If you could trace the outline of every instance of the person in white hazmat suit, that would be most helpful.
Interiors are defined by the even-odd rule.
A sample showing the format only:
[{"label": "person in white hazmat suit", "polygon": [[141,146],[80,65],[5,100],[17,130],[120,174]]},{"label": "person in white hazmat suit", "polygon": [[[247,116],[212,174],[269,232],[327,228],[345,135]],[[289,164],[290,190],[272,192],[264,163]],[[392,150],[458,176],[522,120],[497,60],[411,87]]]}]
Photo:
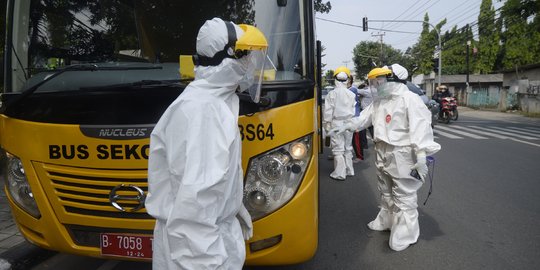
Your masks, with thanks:
[{"label": "person in white hazmat suit", "polygon": [[330,133],[341,133],[347,130],[356,130],[363,129],[373,124],[378,184],[378,189],[380,193],[380,210],[376,218],[368,224],[369,228],[377,231],[390,230],[389,247],[396,251],[400,251],[417,242],[419,235],[419,230],[417,204],[417,191],[422,185],[428,173],[426,157],[435,153],[441,149],[440,145],[434,141],[431,125],[431,114],[418,95],[409,91],[405,83],[408,73],[406,69],[395,63],[392,67],[374,68],[368,75],[370,85],[374,91],[374,102],[361,112],[360,116],[337,128],[333,129]]},{"label": "person in white hazmat suit", "polygon": [[[350,70],[343,66],[336,68],[334,75],[335,81],[335,89],[329,92],[325,99],[323,118],[325,131],[328,133],[332,128],[340,126],[355,116],[355,110],[356,98],[355,94],[348,89],[348,82],[350,78]],[[353,134],[351,131],[344,131],[343,133],[330,136],[330,146],[332,150],[334,165],[334,170],[330,175],[331,178],[337,180],[345,180],[346,176],[354,176],[354,171],[352,158],[353,156],[352,138]]]},{"label": "person in white hazmat suit", "polygon": [[[255,74],[256,69],[262,72],[263,68],[254,66],[265,62],[267,42],[263,34],[257,28],[247,25],[238,25],[215,18],[205,22],[198,32],[196,43],[197,55],[193,57],[195,65],[195,78],[163,114],[151,134],[148,174],[149,191],[146,200],[146,210],[156,219],[153,244],[153,269],[242,269],[245,259],[245,241],[252,236],[251,217],[242,203],[243,191],[243,174],[241,166],[241,142],[238,127],[239,99],[235,92],[249,88],[252,98],[259,99],[261,75]],[[258,44],[247,44],[255,40]]]}]

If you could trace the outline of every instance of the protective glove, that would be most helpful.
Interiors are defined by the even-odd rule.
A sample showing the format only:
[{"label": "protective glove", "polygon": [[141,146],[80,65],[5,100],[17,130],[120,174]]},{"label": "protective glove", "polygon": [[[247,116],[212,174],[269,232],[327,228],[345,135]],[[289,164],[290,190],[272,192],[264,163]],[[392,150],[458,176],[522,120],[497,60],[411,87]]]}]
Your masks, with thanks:
[{"label": "protective glove", "polygon": [[242,203],[241,206],[240,210],[237,214],[236,216],[240,223],[244,239],[245,240],[249,240],[253,235],[253,226],[251,217],[248,211]]},{"label": "protective glove", "polygon": [[340,134],[348,130],[354,130],[354,128],[351,122],[347,122],[341,126],[336,127],[330,130],[327,134],[327,136],[332,136]]},{"label": "protective glove", "polygon": [[428,174],[428,169],[426,155],[425,151],[417,151],[416,156],[417,162],[411,168],[411,170],[416,170],[422,181],[424,181]]}]

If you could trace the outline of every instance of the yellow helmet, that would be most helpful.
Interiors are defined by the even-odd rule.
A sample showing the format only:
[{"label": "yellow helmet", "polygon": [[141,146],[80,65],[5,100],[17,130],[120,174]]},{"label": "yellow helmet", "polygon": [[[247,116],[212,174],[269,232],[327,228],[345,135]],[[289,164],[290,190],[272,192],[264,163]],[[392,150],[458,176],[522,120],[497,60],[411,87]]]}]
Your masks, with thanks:
[{"label": "yellow helmet", "polygon": [[341,72],[342,72],[346,73],[349,78],[351,75],[350,71],[347,67],[343,66],[341,66],[337,68],[334,72],[334,76],[335,76]]},{"label": "yellow helmet", "polygon": [[375,68],[371,70],[368,74],[368,79],[371,79],[382,76],[388,77],[392,76],[392,72],[389,68],[385,67],[381,67],[383,68]]},{"label": "yellow helmet", "polygon": [[263,50],[268,47],[268,43],[263,33],[257,28],[253,26],[245,24],[240,24],[239,26],[245,33],[236,41],[234,50]]}]

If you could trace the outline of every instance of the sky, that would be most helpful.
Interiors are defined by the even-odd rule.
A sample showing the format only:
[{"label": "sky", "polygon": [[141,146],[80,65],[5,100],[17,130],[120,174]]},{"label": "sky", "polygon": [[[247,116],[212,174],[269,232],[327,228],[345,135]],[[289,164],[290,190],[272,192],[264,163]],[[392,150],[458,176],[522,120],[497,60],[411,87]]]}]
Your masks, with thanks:
[{"label": "sky", "polygon": [[[354,0],[323,0],[323,2],[331,1],[332,9],[328,14],[316,13],[316,27],[317,39],[322,41],[322,46],[326,47],[322,61],[326,64],[325,70],[334,69],[340,66],[347,66],[353,72],[354,64],[352,60],[354,47],[362,41],[371,41],[380,42],[381,36],[384,43],[402,51],[416,43],[422,29],[422,23],[414,22],[370,22],[370,20],[402,20],[423,21],[424,15],[428,13],[430,23],[435,25],[447,17],[447,22],[442,29],[442,34],[454,26],[460,27],[477,22],[482,0]],[[362,17],[368,17],[368,28],[376,28],[381,30],[370,29],[366,32],[362,32]],[[495,9],[499,8],[505,1],[492,0]],[[335,23],[336,22],[360,26],[357,27]],[[383,30],[400,31],[392,32]],[[473,32],[478,29],[473,28]]]}]

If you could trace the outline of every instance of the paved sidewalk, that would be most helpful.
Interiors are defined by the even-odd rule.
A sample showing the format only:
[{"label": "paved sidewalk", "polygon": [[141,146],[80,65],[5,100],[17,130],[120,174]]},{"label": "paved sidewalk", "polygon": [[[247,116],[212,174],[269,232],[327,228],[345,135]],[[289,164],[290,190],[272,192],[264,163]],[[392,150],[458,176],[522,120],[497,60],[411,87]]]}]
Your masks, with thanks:
[{"label": "paved sidewalk", "polygon": [[19,231],[13,219],[4,189],[4,181],[2,177],[0,177],[0,250],[0,270],[26,270],[55,254],[55,252],[42,249],[25,240]]},{"label": "paved sidewalk", "polygon": [[[496,119],[499,121],[514,123],[530,124],[533,125],[540,124],[540,118],[529,117],[523,116],[520,112],[516,111],[501,112],[496,110],[476,109],[465,107],[459,106],[458,108],[459,116],[464,116],[477,118],[484,119]],[[456,121],[459,122],[459,119]]]},{"label": "paved sidewalk", "polygon": [[13,247],[26,241],[19,231],[16,225],[13,220],[11,211],[9,207],[4,189],[4,181],[0,179],[0,186],[2,189],[0,193],[0,254],[1,254]]}]

